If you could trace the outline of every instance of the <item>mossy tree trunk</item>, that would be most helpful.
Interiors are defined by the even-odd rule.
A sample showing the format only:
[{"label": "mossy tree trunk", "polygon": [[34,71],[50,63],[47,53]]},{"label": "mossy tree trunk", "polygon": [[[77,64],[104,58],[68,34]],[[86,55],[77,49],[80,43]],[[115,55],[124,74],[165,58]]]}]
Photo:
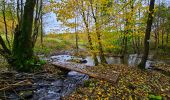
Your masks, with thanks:
[{"label": "mossy tree trunk", "polygon": [[[95,66],[98,65],[98,61],[96,53],[95,53],[93,45],[91,36],[89,28],[89,22],[88,24],[89,20],[89,6],[88,8],[87,15],[86,17],[85,12],[82,8],[82,15],[81,13],[83,20],[83,21],[85,25],[86,30],[88,39],[89,47],[92,53],[92,58],[93,56]],[[83,8],[83,2],[82,0],[82,5],[81,5]]]},{"label": "mossy tree trunk", "polygon": [[103,47],[101,41],[101,34],[99,30],[99,27],[97,21],[95,21],[96,32],[98,41],[99,49],[99,56],[102,64],[107,64],[107,62],[104,55]]},{"label": "mossy tree trunk", "polygon": [[24,10],[23,19],[21,24],[21,28],[18,28],[15,33],[14,38],[13,47],[13,51],[12,49],[13,56],[15,60],[14,64],[17,68],[22,69],[22,67],[27,67],[26,63],[28,59],[29,60],[33,58],[33,48],[31,35],[32,35],[33,18],[35,3],[36,5],[36,0],[26,0],[25,7],[24,5]]},{"label": "mossy tree trunk", "polygon": [[[37,17],[39,18],[35,20],[34,13],[35,5],[40,3],[40,5],[41,6],[36,6],[36,10],[37,9],[35,13],[39,15],[40,15],[41,10],[42,6],[41,5],[43,3],[38,1],[40,0],[26,0],[26,1],[23,5],[23,0],[17,0],[17,11],[16,13],[18,21],[18,25],[16,25],[14,33],[14,39],[12,38],[13,39],[12,48],[6,44],[1,35],[0,36],[0,44],[2,48],[0,50],[0,54],[6,58],[8,63],[12,66],[10,67],[18,71],[22,71],[27,72],[31,71],[35,69],[35,64],[37,63],[38,59],[39,58],[35,57],[33,51],[34,45],[36,41],[35,37],[38,35],[38,31],[35,31],[36,30],[38,30],[37,24],[34,22],[37,21],[41,18]],[[6,19],[5,14],[4,14],[3,18]],[[7,27],[7,25],[3,25],[5,26],[6,29]],[[5,8],[3,11],[6,12]],[[20,2],[22,4],[19,6]],[[34,30],[34,34],[33,33],[33,28]],[[6,34],[6,38],[8,38],[7,36]],[[5,6],[5,3],[4,4]],[[33,27],[34,25],[34,28]],[[6,33],[7,35],[7,32]]]},{"label": "mossy tree trunk", "polygon": [[94,10],[93,5],[93,4],[92,0],[90,0],[90,4],[91,8],[92,16],[94,20],[95,25],[95,29],[97,37],[97,41],[99,48],[98,47],[99,51],[99,56],[102,64],[107,64],[106,58],[105,58],[102,44],[101,39],[101,35],[99,21],[99,15],[97,4]]}]

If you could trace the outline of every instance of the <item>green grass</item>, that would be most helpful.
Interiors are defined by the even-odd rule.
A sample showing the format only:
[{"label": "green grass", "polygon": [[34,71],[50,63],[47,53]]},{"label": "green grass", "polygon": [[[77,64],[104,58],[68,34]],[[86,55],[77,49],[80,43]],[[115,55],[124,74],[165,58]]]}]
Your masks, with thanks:
[{"label": "green grass", "polygon": [[9,66],[5,59],[3,59],[5,58],[0,55],[0,71],[6,71]]},{"label": "green grass", "polygon": [[35,48],[34,49],[35,53],[44,54],[48,54],[56,51],[69,49],[71,44],[70,41],[68,41],[56,38],[56,37],[45,36],[43,40],[43,44],[41,44],[40,40],[38,37],[36,44],[35,43]]},{"label": "green grass", "polygon": [[[63,34],[49,34],[44,37],[43,46],[41,46],[40,39],[38,38],[35,48],[35,52],[38,52],[47,54],[51,52],[57,51],[58,50],[62,50],[75,49],[76,42],[75,41],[75,34],[70,33],[67,33]],[[105,53],[109,52],[110,53],[116,54],[120,53],[121,47],[121,42],[120,44],[121,40],[119,35],[121,34],[113,33],[103,33],[102,37],[102,41],[103,47]],[[81,49],[89,47],[88,46],[88,42],[87,35],[86,33],[82,34],[80,32],[78,42],[79,46]],[[98,52],[98,45],[96,35],[95,33],[91,33],[92,37],[92,40],[95,51]],[[132,41],[129,37],[128,46],[128,51],[129,53],[133,53],[134,49],[133,51],[132,45]],[[155,46],[153,45],[154,41],[152,41],[151,46],[151,47]],[[159,48],[159,53],[162,53],[162,50],[160,49]],[[166,49],[163,53],[166,52],[170,52],[167,50]],[[144,47],[140,47],[140,49],[142,48]]]}]

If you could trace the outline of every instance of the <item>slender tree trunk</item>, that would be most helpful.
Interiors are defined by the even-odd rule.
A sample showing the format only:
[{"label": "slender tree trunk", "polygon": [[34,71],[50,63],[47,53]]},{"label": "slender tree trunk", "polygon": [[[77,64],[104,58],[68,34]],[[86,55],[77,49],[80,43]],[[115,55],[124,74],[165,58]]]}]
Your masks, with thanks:
[{"label": "slender tree trunk", "polygon": [[92,12],[92,16],[94,20],[95,24],[95,29],[97,37],[98,44],[99,48],[99,55],[101,62],[101,63],[106,64],[107,62],[104,55],[103,47],[101,41],[101,35],[100,30],[100,26],[98,22],[98,8],[96,5],[95,14],[94,11],[93,7],[92,3],[93,5],[92,0],[90,0],[90,4]]},{"label": "slender tree trunk", "polygon": [[164,49],[164,29],[162,29],[162,49]]},{"label": "slender tree trunk", "polygon": [[[123,44],[124,42],[123,47],[123,53],[122,54],[125,60],[125,55],[127,54],[127,50],[128,40],[127,35],[128,37],[129,31],[131,29],[128,28],[130,24],[129,20],[130,20],[128,17],[128,12],[126,7],[125,10],[125,16],[126,14],[125,18],[125,22],[124,35],[124,40]],[[126,4],[128,2],[125,0]],[[131,10],[133,11],[132,8]]]},{"label": "slender tree trunk", "polygon": [[[43,34],[44,36],[43,31],[43,20],[42,15],[43,17],[42,9],[41,11],[41,17],[40,15],[41,23],[41,37],[40,35],[41,41],[41,45],[43,48]],[[42,4],[42,0],[39,2],[41,2],[41,6],[43,6]],[[41,8],[42,8],[43,7],[41,7]]]},{"label": "slender tree trunk", "polygon": [[[164,26],[162,28],[162,32],[161,30],[162,34],[162,49],[166,49],[164,47],[164,34],[165,30]],[[163,18],[162,23],[164,24],[164,20]]]},{"label": "slender tree trunk", "polygon": [[[92,43],[92,39],[90,34],[89,25],[90,24],[89,21],[89,8],[88,6],[87,19],[84,11],[82,8],[82,15],[83,21],[85,25],[86,30],[88,38],[88,41],[92,55],[92,58],[93,56],[95,66],[98,65],[98,60],[95,52],[94,51],[93,44]],[[83,0],[81,6],[84,7],[83,4]]]},{"label": "slender tree trunk", "polygon": [[103,48],[101,41],[101,35],[99,31],[98,23],[96,22],[95,21],[96,32],[98,41],[99,49],[99,54],[101,62],[102,63],[107,63],[107,62],[104,55]]},{"label": "slender tree trunk", "polygon": [[94,61],[94,64],[97,65],[98,65],[98,60],[95,52],[94,51],[94,50],[91,37],[88,25],[86,22],[86,29],[88,37],[88,42],[90,47],[90,51],[91,50]]},{"label": "slender tree trunk", "polygon": [[158,30],[159,32],[158,27],[158,22],[156,22],[154,26],[154,33],[155,37],[154,35],[155,41],[155,43],[154,43],[156,51],[158,48],[158,37],[159,39]]},{"label": "slender tree trunk", "polygon": [[32,44],[34,48],[34,46],[38,36],[40,23],[41,18],[42,4],[41,2],[43,1],[41,0],[42,1],[36,0],[36,13],[35,11],[36,15],[35,13],[34,24],[34,29],[32,37]]},{"label": "slender tree trunk", "polygon": [[169,37],[168,35],[169,35],[167,31],[166,38],[166,46],[168,49],[168,45]]},{"label": "slender tree trunk", "polygon": [[136,38],[135,30],[136,32],[135,27],[135,23],[134,25],[135,21],[134,19],[136,18],[133,17],[134,13],[134,0],[132,0],[131,7],[131,14],[130,21],[132,22],[130,22],[132,33],[132,44],[134,52],[135,53],[137,53],[137,44],[135,40]]},{"label": "slender tree trunk", "polygon": [[159,7],[158,5],[158,12],[159,10],[158,14],[158,18],[157,21],[158,19],[157,24],[157,38],[158,36],[157,40],[158,38],[157,43],[157,48],[161,48],[160,45],[161,45],[160,41],[161,43],[160,35],[161,37],[160,31],[161,27],[160,29],[161,21],[161,12],[160,14],[161,8],[161,4],[160,0],[158,0],[159,4],[158,3]]},{"label": "slender tree trunk", "polygon": [[[24,3],[23,0],[21,0],[20,3],[20,11],[21,9],[20,14],[20,23],[19,21],[20,25],[21,25],[22,25],[23,17],[24,10],[23,12]],[[19,26],[21,27],[23,26]]]},{"label": "slender tree trunk", "polygon": [[134,53],[137,53],[135,40],[135,35],[133,31],[132,36],[132,45]]},{"label": "slender tree trunk", "polygon": [[[137,47],[136,45],[137,49],[139,55],[140,53],[140,45],[141,47],[140,42],[141,39],[139,35],[138,35],[136,39],[136,43]],[[139,11],[138,15],[139,13],[139,21],[141,17],[141,15],[140,17],[141,13],[140,9],[137,11]],[[138,28],[138,33],[140,33],[139,30]]]},{"label": "slender tree trunk", "polygon": [[6,13],[5,15],[6,9],[6,5],[5,7],[6,3],[5,0],[3,2],[3,8],[2,12],[3,14],[3,18],[5,29],[5,35],[7,43],[10,49],[10,43],[8,37],[8,29],[6,19]]},{"label": "slender tree trunk", "polygon": [[[122,56],[124,57],[125,56],[127,47],[126,48],[127,45],[127,41],[126,43],[127,39],[127,35],[125,34],[127,34],[127,30],[124,29],[122,43]],[[125,18],[122,19],[126,20],[124,26],[125,27],[127,27],[127,19]],[[124,14],[124,9],[123,12]]]},{"label": "slender tree trunk", "polygon": [[14,36],[14,34],[13,34],[15,30],[15,13],[14,15],[15,9],[14,11],[15,7],[12,6],[12,4],[13,6],[15,2],[13,1],[11,6],[10,5],[10,14],[12,19],[12,23],[11,28],[12,26],[11,33],[11,40],[13,40]]},{"label": "slender tree trunk", "polygon": [[153,19],[154,9],[155,0],[150,0],[149,13],[147,23],[145,35],[144,44],[144,51],[141,63],[138,65],[140,67],[138,68],[145,69],[145,65],[148,58],[149,50],[149,46],[150,36]]},{"label": "slender tree trunk", "polygon": [[19,29],[20,27],[21,23],[20,19],[21,21],[20,16],[21,18],[20,13],[20,0],[17,0],[17,18]]},{"label": "slender tree trunk", "polygon": [[140,53],[140,41],[141,39],[139,35],[137,38],[137,47],[136,45],[138,53],[139,55]]},{"label": "slender tree trunk", "polygon": [[76,41],[76,53],[78,54],[79,47],[78,46],[78,35],[77,28],[77,24],[78,18],[75,18],[75,31],[76,39],[75,37]]},{"label": "slender tree trunk", "polygon": [[156,36],[156,49],[158,49],[159,43],[159,14],[158,16],[158,20],[156,24],[156,34],[155,32]]},{"label": "slender tree trunk", "polygon": [[92,58],[93,56],[95,66],[98,65],[98,61],[97,56],[94,50],[91,37],[90,34],[89,29],[87,29],[88,41],[90,48],[90,49],[92,53]]}]

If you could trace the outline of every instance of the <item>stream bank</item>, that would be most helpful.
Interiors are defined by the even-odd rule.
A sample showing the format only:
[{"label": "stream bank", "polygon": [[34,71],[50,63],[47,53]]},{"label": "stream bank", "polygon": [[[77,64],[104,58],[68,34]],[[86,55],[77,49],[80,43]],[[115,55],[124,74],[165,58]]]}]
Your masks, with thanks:
[{"label": "stream bank", "polygon": [[[10,100],[14,100],[12,99],[18,100],[24,98],[28,99],[45,100],[53,99],[55,100],[59,100],[64,97],[68,96],[78,88],[79,86],[82,87],[84,83],[84,81],[88,81],[89,79],[89,77],[87,75],[83,74],[73,71],[71,71],[66,74],[60,74],[55,73],[55,68],[47,66],[46,68],[45,66],[46,72],[35,74],[36,73],[31,74],[25,73],[16,73],[12,76],[14,77],[13,80],[27,81],[26,82],[32,84],[28,86],[23,86],[25,85],[15,88],[14,90],[10,90],[10,92],[6,92],[4,96],[4,93],[2,92],[0,93],[0,97],[3,98],[7,98]],[[82,57],[71,56],[71,54],[70,52],[66,52],[61,54],[56,55],[58,54],[48,57],[43,56],[45,55],[39,55],[40,58],[49,62],[49,63],[54,62],[72,62],[83,63],[88,66],[94,66],[94,62],[92,58],[93,57],[88,56],[81,58]],[[130,54],[126,62],[129,62],[125,65],[133,66],[137,65],[140,61],[141,57],[136,54]],[[121,57],[106,57],[108,64],[112,64],[110,66],[113,64],[119,65],[126,64],[122,61]],[[148,60],[147,63],[147,68],[151,69],[151,65],[152,65],[155,63],[161,63],[159,62],[153,61],[152,56],[151,54],[149,62]],[[15,84],[18,82],[12,82],[12,80],[7,84]],[[102,67],[100,71],[104,70]],[[99,61],[100,61],[99,57],[97,57]],[[133,67],[130,69],[134,69]],[[9,77],[8,77],[9,79],[11,78]],[[161,62],[164,63],[166,62]],[[23,89],[24,87],[24,91]]]}]

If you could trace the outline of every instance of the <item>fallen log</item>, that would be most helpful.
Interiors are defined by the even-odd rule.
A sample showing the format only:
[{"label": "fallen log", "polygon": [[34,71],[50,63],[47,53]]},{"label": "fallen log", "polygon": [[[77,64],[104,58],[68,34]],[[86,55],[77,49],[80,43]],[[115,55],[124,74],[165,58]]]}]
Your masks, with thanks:
[{"label": "fallen log", "polygon": [[117,81],[119,74],[119,73],[115,71],[111,71],[115,74],[111,76],[105,75],[107,74],[96,73],[91,71],[87,69],[85,65],[81,64],[74,63],[72,62],[55,62],[51,64],[53,65],[60,68],[67,70],[69,70],[70,72],[70,70],[78,72],[84,74],[88,75],[88,76],[102,80],[108,81],[114,83]]}]

